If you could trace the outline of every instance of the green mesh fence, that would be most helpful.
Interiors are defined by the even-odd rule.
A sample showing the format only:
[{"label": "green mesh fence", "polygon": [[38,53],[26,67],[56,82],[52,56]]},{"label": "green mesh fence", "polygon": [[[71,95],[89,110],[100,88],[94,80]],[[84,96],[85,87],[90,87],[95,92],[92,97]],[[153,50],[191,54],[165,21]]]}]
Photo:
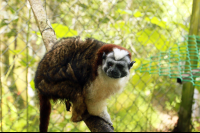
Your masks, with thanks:
[{"label": "green mesh fence", "polygon": [[[142,64],[142,65],[139,69],[140,72],[148,72],[151,74],[159,74],[159,76],[167,76],[171,78],[179,78],[181,81],[186,82],[192,82],[192,84],[196,86],[200,86],[200,81],[198,80],[195,81],[196,78],[200,76],[200,70],[199,66],[200,62],[199,51],[200,42],[200,38],[199,36],[191,35],[193,36],[189,36],[185,37],[183,42],[180,42],[171,48],[166,52],[160,52],[158,55],[154,56],[150,56],[148,63]],[[186,62],[189,62],[189,65],[186,65]],[[192,61],[197,63],[191,63]]]}]

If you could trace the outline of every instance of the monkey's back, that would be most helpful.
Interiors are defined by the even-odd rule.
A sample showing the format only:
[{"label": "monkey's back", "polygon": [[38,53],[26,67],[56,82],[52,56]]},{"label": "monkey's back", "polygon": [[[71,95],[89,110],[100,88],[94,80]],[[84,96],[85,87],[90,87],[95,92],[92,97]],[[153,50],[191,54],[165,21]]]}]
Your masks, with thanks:
[{"label": "monkey's back", "polygon": [[78,37],[72,38],[64,38],[62,39],[54,45],[51,51],[47,52],[43,58],[40,62],[37,69],[35,77],[35,86],[38,91],[42,94],[45,95],[50,98],[70,99],[79,92],[82,93],[84,86],[86,86],[94,78],[92,74],[93,74],[93,66],[95,61],[96,55],[97,50],[105,44],[105,43],[92,39],[89,38],[84,41],[83,41]]}]

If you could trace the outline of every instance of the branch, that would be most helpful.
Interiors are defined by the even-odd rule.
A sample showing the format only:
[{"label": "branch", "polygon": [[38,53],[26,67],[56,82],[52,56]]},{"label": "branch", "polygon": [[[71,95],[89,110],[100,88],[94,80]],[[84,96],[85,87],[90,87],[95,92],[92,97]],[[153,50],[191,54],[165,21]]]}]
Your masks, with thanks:
[{"label": "branch", "polygon": [[49,51],[52,47],[53,45],[57,40],[55,33],[52,27],[51,26],[50,22],[47,18],[46,13],[42,5],[42,1],[40,0],[29,0],[30,5],[32,9],[32,11],[34,15],[36,22],[42,36],[44,43],[45,46],[47,51]]},{"label": "branch", "polygon": [[114,132],[113,130],[115,129],[104,121],[104,120],[97,116],[91,116],[91,115],[85,120],[84,121],[85,123],[92,133],[93,132]]},{"label": "branch", "polygon": [[[42,36],[44,43],[45,46],[48,52],[52,47],[53,45],[57,40],[55,33],[52,27],[51,26],[50,22],[47,18],[45,11],[42,5],[42,1],[40,0],[29,0],[30,5],[32,9],[36,22]],[[87,114],[88,118],[84,120],[84,121],[92,133],[93,132],[113,132],[113,127],[109,125],[109,124],[99,117],[95,116],[90,116],[92,115]]]}]

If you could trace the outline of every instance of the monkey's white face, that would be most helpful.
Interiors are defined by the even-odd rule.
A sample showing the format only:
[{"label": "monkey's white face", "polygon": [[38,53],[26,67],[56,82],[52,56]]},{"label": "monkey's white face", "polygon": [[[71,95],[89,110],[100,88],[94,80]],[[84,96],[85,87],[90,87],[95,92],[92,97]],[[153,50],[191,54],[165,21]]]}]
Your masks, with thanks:
[{"label": "monkey's white face", "polygon": [[103,71],[107,74],[106,75],[112,78],[121,78],[127,76],[129,74],[129,70],[132,66],[134,62],[131,62],[127,51],[118,49],[119,48],[115,48],[112,52],[106,55],[104,53],[103,57],[102,66]]}]

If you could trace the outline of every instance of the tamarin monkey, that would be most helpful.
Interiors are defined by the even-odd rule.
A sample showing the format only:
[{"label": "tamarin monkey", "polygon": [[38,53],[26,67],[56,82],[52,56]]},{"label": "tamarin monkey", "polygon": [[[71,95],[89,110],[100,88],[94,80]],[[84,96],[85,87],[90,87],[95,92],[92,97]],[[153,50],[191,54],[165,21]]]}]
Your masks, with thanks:
[{"label": "tamarin monkey", "polygon": [[37,69],[34,81],[38,93],[40,104],[40,131],[47,131],[50,117],[51,110],[51,106],[50,101],[52,98],[55,102],[58,99],[66,101],[67,111],[70,107],[70,101],[72,104],[72,115],[71,120],[74,122],[78,122],[82,120],[83,114],[87,111],[90,115],[99,116],[111,125],[112,125],[110,116],[107,111],[106,99],[107,99],[112,95],[123,90],[123,86],[124,87],[129,78],[130,69],[135,62],[136,61],[131,61],[131,53],[126,49],[120,46],[112,44],[107,44],[103,42],[93,39],[89,38],[83,41],[78,37],[72,37],[68,38],[64,38],[57,42],[50,51],[45,54],[43,58],[40,62]]}]

